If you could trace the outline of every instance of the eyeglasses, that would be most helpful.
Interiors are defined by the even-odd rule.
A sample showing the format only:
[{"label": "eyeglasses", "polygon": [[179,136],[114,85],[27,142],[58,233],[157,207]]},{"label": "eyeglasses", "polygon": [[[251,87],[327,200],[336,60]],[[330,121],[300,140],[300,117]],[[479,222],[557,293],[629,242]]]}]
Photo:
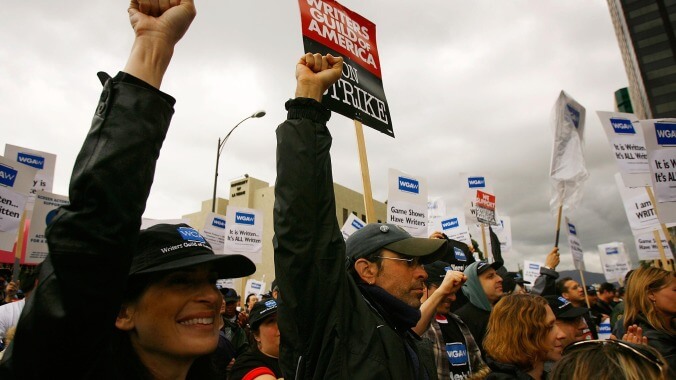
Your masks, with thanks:
[{"label": "eyeglasses", "polygon": [[391,257],[377,256],[377,258],[384,259],[394,260],[399,261],[404,261],[406,262],[408,267],[413,268],[421,267],[422,265],[419,261],[419,257],[401,258]]},{"label": "eyeglasses", "polygon": [[608,344],[617,346],[641,357],[657,367],[662,372],[664,368],[664,362],[652,352],[640,345],[632,344],[619,340],[609,339],[607,340],[587,340],[576,342],[566,347],[563,352],[564,355],[574,351],[581,347],[594,345],[601,346]]}]

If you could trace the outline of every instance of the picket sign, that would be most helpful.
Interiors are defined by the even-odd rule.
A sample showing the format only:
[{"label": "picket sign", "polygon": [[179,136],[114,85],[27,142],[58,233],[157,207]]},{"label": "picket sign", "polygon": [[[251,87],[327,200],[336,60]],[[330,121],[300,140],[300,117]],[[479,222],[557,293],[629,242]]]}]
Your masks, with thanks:
[{"label": "picket sign", "polygon": [[360,164],[362,179],[365,210],[367,223],[372,223],[377,221],[374,208],[372,194],[369,170],[362,124],[359,120],[353,119],[355,127]]},{"label": "picket sign", "polygon": [[[662,267],[666,270],[674,271],[674,269],[669,263],[667,259],[662,241],[658,231],[654,229],[653,233],[656,240],[662,263]],[[645,187],[651,202],[653,205],[653,209],[658,220],[660,220],[659,217],[656,199],[654,195],[650,186]],[[676,246],[676,242],[668,231],[665,223],[660,221],[661,228],[666,237]],[[658,267],[657,262],[655,266]]]}]

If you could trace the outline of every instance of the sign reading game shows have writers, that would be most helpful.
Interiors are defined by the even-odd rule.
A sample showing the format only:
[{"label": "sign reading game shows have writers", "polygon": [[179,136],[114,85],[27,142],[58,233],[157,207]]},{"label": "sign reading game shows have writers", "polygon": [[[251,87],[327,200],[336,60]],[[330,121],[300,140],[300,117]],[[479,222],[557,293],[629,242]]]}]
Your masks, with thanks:
[{"label": "sign reading game shows have writers", "polygon": [[306,52],[344,57],[344,64],[341,78],[329,88],[322,101],[329,109],[352,119],[359,120],[368,126],[388,135],[394,136],[389,108],[385,97],[377,45],[375,24],[332,0],[299,0],[304,48]]}]

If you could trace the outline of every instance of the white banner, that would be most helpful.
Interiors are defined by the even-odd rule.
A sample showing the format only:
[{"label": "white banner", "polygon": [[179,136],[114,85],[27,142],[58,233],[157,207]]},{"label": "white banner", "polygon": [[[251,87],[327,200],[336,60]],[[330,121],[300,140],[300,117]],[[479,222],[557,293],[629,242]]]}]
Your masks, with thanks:
[{"label": "white banner", "polygon": [[427,194],[427,184],[425,179],[419,177],[415,177],[394,169],[389,169],[388,173],[389,183],[387,222],[400,226],[415,237],[428,237]]},{"label": "white banner", "polygon": [[577,234],[577,229],[575,225],[566,217],[566,222],[568,234],[568,242],[571,252],[573,262],[575,269],[585,271],[585,265],[584,261],[583,250]]},{"label": "white banner", "polygon": [[626,214],[632,231],[638,231],[642,232],[649,231],[660,228],[660,223],[655,214],[654,209],[647,191],[645,188],[630,188],[626,187],[620,174],[616,172],[615,178],[623,203]]},{"label": "white banner", "polygon": [[67,196],[58,195],[42,191],[36,192],[36,198],[30,222],[24,264],[35,265],[41,263],[46,257],[48,253],[48,248],[45,233],[47,226],[55,215],[58,207],[68,205],[69,201]]},{"label": "white banner", "polygon": [[11,252],[17,239],[19,226],[22,216],[25,211],[28,195],[32,188],[37,169],[0,156],[0,251]]},{"label": "white banner", "polygon": [[225,254],[242,254],[251,259],[254,263],[258,264],[262,262],[263,215],[260,211],[252,209],[232,206],[228,205],[226,215],[226,237],[224,247]]},{"label": "white banner", "polygon": [[525,281],[528,281],[532,284],[529,286],[533,286],[535,284],[535,280],[540,276],[540,267],[545,265],[542,263],[526,260],[524,260],[523,277]]},{"label": "white banner", "polygon": [[54,154],[16,146],[9,144],[5,144],[5,157],[20,163],[27,165],[36,169],[37,171],[35,175],[30,193],[31,197],[29,203],[33,200],[37,191],[52,192],[55,172],[56,155]]},{"label": "white banner", "polygon": [[652,188],[657,202],[657,209],[661,223],[676,223],[676,119],[664,119],[662,120],[642,120],[641,124],[644,133],[648,155],[648,159],[651,175]]},{"label": "white banner", "polygon": [[443,217],[439,220],[438,224],[435,229],[447,235],[448,238],[459,241],[466,244],[471,245],[471,239],[469,234],[468,227],[465,222],[464,214],[457,214]]},{"label": "white banner", "polygon": [[265,289],[266,285],[266,282],[253,279],[248,279],[245,286],[245,290],[242,296],[242,301],[244,301],[249,294],[256,294],[259,300],[261,297],[261,295],[266,293]]},{"label": "white banner", "polygon": [[475,202],[476,198],[477,190],[479,190],[493,194],[492,187],[489,186],[486,176],[478,173],[469,174],[465,173],[460,173],[461,187],[464,193],[464,198],[463,205],[465,214],[465,218],[468,224],[473,223],[478,223],[476,216]]},{"label": "white banner", "polygon": [[635,115],[626,113],[607,112],[597,111],[597,114],[600,119],[619,168],[625,186],[632,188],[650,186],[650,172],[643,133],[640,122]]},{"label": "white banner", "polygon": [[598,246],[599,255],[606,279],[609,282],[619,282],[631,268],[630,263],[625,251],[623,242],[613,242],[599,245]]},{"label": "white banner", "polygon": [[491,227],[497,236],[500,243],[501,252],[503,255],[512,249],[512,243],[511,218],[507,216],[501,215],[497,219],[497,225]]},{"label": "white banner", "polygon": [[[661,258],[657,241],[654,237],[654,232],[648,232],[650,231],[639,234],[634,234],[634,238],[639,260],[645,260],[649,261],[654,260],[660,260]],[[671,250],[667,240],[665,237],[663,232],[659,228],[658,232],[662,242],[662,246],[665,252],[665,256],[668,258],[672,257]]]},{"label": "white banner", "polygon": [[213,213],[208,213],[206,218],[204,227],[200,232],[210,244],[215,254],[224,254],[224,247],[226,228],[226,216]]},{"label": "white banner", "polygon": [[355,232],[360,229],[364,227],[366,223],[359,219],[354,214],[350,213],[346,221],[341,230],[344,240],[346,240]]}]

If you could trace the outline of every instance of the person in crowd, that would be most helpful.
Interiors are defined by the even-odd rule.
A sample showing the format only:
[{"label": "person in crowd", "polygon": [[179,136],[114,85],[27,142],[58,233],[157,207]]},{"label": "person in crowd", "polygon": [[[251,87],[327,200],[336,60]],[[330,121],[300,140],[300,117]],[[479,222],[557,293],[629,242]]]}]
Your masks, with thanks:
[{"label": "person in crowd", "polygon": [[532,379],[539,380],[544,378],[544,365],[546,361],[558,361],[561,357],[565,335],[556,323],[556,317],[545,299],[540,296],[529,294],[513,294],[504,297],[496,304],[491,314],[484,344],[488,368],[480,372],[476,378],[483,379]]},{"label": "person in crowd", "polygon": [[676,273],[659,268],[649,267],[635,270],[629,278],[625,298],[625,311],[623,321],[625,330],[630,326],[635,324],[642,328],[643,335],[647,338],[648,345],[659,351],[666,360],[670,369],[671,378],[676,378]]},{"label": "person in crowd", "polygon": [[625,275],[623,283],[625,285],[620,288],[619,292],[622,296],[620,302],[614,306],[612,311],[611,318],[612,333],[616,336],[620,336],[624,334],[624,330],[623,319],[625,304],[624,299],[626,287],[628,286],[628,281],[630,277],[634,270],[629,270]]},{"label": "person in crowd", "polygon": [[245,312],[247,316],[250,315],[251,309],[252,309],[254,304],[259,301],[258,297],[256,294],[252,293],[246,297],[246,302],[245,300],[246,307]]},{"label": "person in crowd", "polygon": [[591,308],[595,309],[599,313],[605,315],[609,318],[611,316],[613,307],[617,304],[614,300],[616,294],[616,290],[614,285],[607,282],[603,282],[600,286],[597,293],[597,301],[596,305]]},{"label": "person in crowd", "polygon": [[[432,239],[447,239],[446,252],[439,258],[450,265],[451,270],[462,272],[470,265],[476,261],[472,253],[473,248],[470,248],[470,245],[451,239],[445,234],[439,231],[434,231],[429,237]],[[463,292],[456,292],[455,297],[456,297],[455,301],[451,304],[451,311],[455,312],[469,301]]]},{"label": "person in crowd", "polygon": [[588,340],[574,343],[565,348],[562,359],[556,363],[550,374],[550,378],[560,380],[596,379],[601,380],[666,380],[674,378],[668,376],[667,366],[660,353],[648,346],[614,340]]},{"label": "person in crowd", "polygon": [[[557,295],[561,296],[573,304],[574,307],[586,307],[587,305],[584,290],[580,284],[569,276],[561,279],[556,282]],[[598,339],[598,332],[596,324],[591,314],[588,311],[584,316],[585,321],[590,332],[592,339]]]},{"label": "person in crowd", "polygon": [[503,279],[503,291],[505,295],[510,294],[523,294],[528,293],[525,284],[531,284],[531,282],[524,280],[521,276],[519,272],[508,272]]},{"label": "person in crowd", "polygon": [[237,359],[231,373],[230,380],[271,380],[283,377],[278,361],[280,342],[280,334],[277,321],[277,302],[273,299],[267,299],[255,303],[251,312],[249,322],[252,339],[251,345],[249,349]]},{"label": "person in crowd", "polygon": [[561,331],[564,333],[565,337],[562,341],[564,348],[568,345],[585,339],[585,334],[588,329],[585,321],[583,317],[589,310],[583,307],[576,307],[566,299],[560,296],[544,296],[548,303],[556,318],[556,323]]},{"label": "person in crowd", "polygon": [[557,285],[556,281],[560,277],[556,269],[560,262],[560,255],[558,246],[553,248],[546,257],[545,261],[545,265],[540,267],[540,276],[537,277],[531,289],[531,293],[534,294],[543,296],[550,295],[557,295]]},{"label": "person in crowd", "polygon": [[502,267],[502,262],[489,263],[485,261],[477,261],[469,266],[464,273],[467,278],[462,290],[469,300],[469,302],[455,312],[466,324],[484,356],[483,342],[487,327],[489,318],[494,305],[498,302],[503,295],[502,279],[496,271]]},{"label": "person in crowd", "polygon": [[456,295],[466,278],[462,272],[454,271],[449,263],[438,261],[424,266],[428,276],[423,297],[423,303],[420,308],[421,312],[421,318],[414,330],[422,338],[419,344],[421,355],[428,355],[437,371],[438,379],[465,379],[484,366],[479,348],[466,325],[459,317],[450,311]]},{"label": "person in crowd", "polygon": [[221,316],[223,320],[223,327],[220,329],[224,337],[231,343],[235,350],[235,359],[249,348],[249,342],[245,328],[247,321],[246,315],[237,310],[237,304],[240,299],[240,297],[234,289],[225,287],[220,290],[223,297],[223,305],[221,309]]},{"label": "person in crowd", "polygon": [[[9,268],[0,268],[0,305],[7,303],[5,299],[6,299],[7,295],[7,288],[11,282],[12,272]],[[16,285],[13,286],[16,287]]]},{"label": "person in crowd", "polygon": [[587,286],[586,299],[587,304],[590,306],[589,313],[592,317],[592,322],[598,333],[598,331],[601,324],[606,318],[610,318],[610,315],[602,314],[597,307],[598,301],[597,288],[592,285]]},{"label": "person in crowd", "polygon": [[420,318],[419,307],[427,275],[421,265],[435,261],[447,245],[444,239],[413,238],[410,234],[393,224],[369,223],[344,241],[335,213],[335,200],[330,157],[331,137],[326,124],[331,114],[321,103],[323,93],[341,77],[343,61],[340,57],[308,53],[302,56],[296,65],[296,97],[286,103],[287,119],[277,128],[277,176],[275,188],[274,225],[275,270],[281,296],[278,310],[281,339],[280,365],[286,378],[299,379],[433,379],[437,373],[422,364],[415,344],[416,338],[412,329]]},{"label": "person in crowd", "polygon": [[22,273],[21,279],[19,282],[24,293],[25,297],[19,300],[5,304],[0,306],[0,350],[7,346],[8,342],[6,342],[6,332],[12,327],[17,325],[19,318],[27,300],[31,295],[37,284],[38,275],[41,268],[42,264],[38,264],[33,270]]},{"label": "person in crowd", "polygon": [[139,232],[141,220],[153,179],[155,165],[173,113],[174,99],[158,90],[177,43],[187,30],[197,12],[191,0],[164,1],[132,0],[127,11],[136,37],[124,71],[112,78],[103,72],[99,74],[103,87],[89,133],[76,160],[69,188],[70,205],[61,207],[46,231],[49,251],[39,275],[39,282],[25,306],[14,338],[0,363],[0,378],[4,380],[67,378],[108,379],[212,379],[209,355],[216,349],[220,325],[218,314],[222,298],[215,285],[218,278],[235,278],[250,275],[255,271],[254,263],[242,255],[216,255],[206,240],[194,229],[184,224],[160,224]]}]

